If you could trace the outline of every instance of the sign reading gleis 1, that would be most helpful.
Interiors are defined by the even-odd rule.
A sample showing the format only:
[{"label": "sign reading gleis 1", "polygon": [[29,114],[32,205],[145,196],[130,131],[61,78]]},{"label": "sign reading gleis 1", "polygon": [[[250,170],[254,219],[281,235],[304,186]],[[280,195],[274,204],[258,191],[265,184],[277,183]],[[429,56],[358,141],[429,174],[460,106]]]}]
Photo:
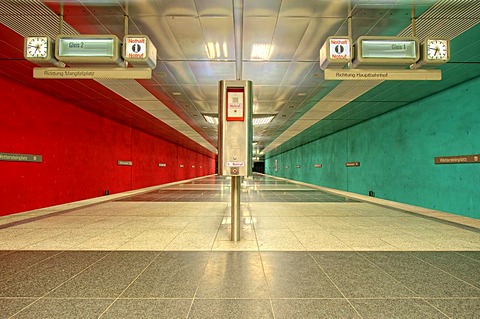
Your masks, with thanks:
[{"label": "sign reading gleis 1", "polygon": [[419,49],[419,43],[417,38],[411,37],[389,37],[367,36],[360,36],[355,44],[355,59],[353,63],[354,67],[361,65],[409,65],[417,62],[420,58]]}]

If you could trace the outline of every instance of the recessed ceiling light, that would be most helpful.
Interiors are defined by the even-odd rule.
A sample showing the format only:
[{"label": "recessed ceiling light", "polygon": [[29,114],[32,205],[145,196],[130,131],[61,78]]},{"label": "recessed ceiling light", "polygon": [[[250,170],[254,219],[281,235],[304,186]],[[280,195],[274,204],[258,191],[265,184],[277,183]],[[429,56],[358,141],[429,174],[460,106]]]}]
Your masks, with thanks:
[{"label": "recessed ceiling light", "polygon": [[204,119],[205,117],[206,122],[210,123],[211,124],[217,124],[218,126],[218,116],[216,115],[209,115],[203,114]]},{"label": "recessed ceiling light", "polygon": [[[255,125],[261,125],[270,123],[275,117],[275,115],[268,115],[261,114],[259,115],[254,115],[252,119],[252,124]],[[218,124],[218,115],[214,114],[202,114],[206,121],[211,124]]]},{"label": "recessed ceiling light", "polygon": [[269,44],[259,44],[255,43],[252,47],[251,58],[253,60],[268,60],[273,52],[273,48],[274,47]]},{"label": "recessed ceiling light", "polygon": [[274,118],[276,116],[272,115],[260,115],[262,116],[253,117],[253,125],[261,125],[270,123]]}]

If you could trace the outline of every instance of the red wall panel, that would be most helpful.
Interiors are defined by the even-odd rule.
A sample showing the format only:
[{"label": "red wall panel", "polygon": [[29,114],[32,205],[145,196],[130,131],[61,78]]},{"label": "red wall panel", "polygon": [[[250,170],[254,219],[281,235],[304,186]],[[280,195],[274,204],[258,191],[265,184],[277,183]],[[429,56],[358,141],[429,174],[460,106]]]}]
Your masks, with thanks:
[{"label": "red wall panel", "polygon": [[[214,159],[200,154],[106,118],[86,111],[71,104],[0,76],[0,100],[3,101],[0,107],[0,152],[43,155],[43,163],[0,161],[0,215],[4,215],[59,204],[100,196],[106,190],[115,193],[214,173]],[[117,160],[131,160],[134,166],[117,166]],[[203,170],[192,169],[190,165],[198,165],[202,161]],[[167,167],[159,167],[157,163],[166,163]],[[185,168],[180,168],[179,164],[184,164]]]}]

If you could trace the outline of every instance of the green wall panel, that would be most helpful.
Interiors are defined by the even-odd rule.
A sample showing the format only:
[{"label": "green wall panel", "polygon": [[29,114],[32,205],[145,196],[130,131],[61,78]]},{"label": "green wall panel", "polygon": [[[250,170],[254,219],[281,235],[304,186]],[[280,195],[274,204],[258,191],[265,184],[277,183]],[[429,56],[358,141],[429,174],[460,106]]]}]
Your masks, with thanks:
[{"label": "green wall panel", "polygon": [[[284,153],[266,159],[266,173],[319,185],[366,195],[371,189],[377,197],[453,213],[480,219],[480,164],[462,164],[434,165],[434,157],[473,154],[480,154],[480,89],[480,76],[472,80],[367,121]],[[345,163],[351,161],[362,162],[360,167],[345,167]],[[273,170],[275,158],[279,163],[279,172]],[[314,168],[315,163],[323,164],[322,168]]]}]

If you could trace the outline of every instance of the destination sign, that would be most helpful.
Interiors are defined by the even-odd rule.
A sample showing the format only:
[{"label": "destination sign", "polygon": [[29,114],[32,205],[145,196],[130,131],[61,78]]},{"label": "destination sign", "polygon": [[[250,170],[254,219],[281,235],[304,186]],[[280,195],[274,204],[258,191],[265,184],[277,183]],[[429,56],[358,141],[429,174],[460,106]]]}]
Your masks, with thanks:
[{"label": "destination sign", "polygon": [[441,70],[421,70],[417,69],[413,70],[393,69],[343,69],[339,70],[327,69],[324,72],[324,80],[369,80],[373,81],[394,80],[442,80],[442,74]]},{"label": "destination sign", "polygon": [[152,69],[148,68],[125,68],[117,67],[107,68],[103,67],[91,68],[69,67],[65,68],[45,67],[35,67],[33,70],[33,77],[36,79],[107,79],[151,79],[152,75]]},{"label": "destination sign", "polygon": [[81,63],[85,64],[92,63],[121,63],[122,61],[120,53],[120,43],[118,38],[114,35],[80,35],[74,36],[58,35],[55,43],[56,47],[55,53],[56,57],[59,61],[70,63]]}]

